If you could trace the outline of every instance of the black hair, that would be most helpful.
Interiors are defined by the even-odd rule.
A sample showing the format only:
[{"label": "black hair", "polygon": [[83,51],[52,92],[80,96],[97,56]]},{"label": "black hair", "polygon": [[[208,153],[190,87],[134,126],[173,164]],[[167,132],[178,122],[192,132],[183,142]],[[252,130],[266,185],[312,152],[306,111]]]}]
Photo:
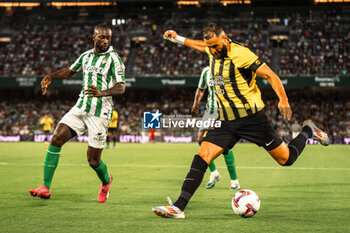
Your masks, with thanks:
[{"label": "black hair", "polygon": [[100,24],[99,24],[94,27],[94,30],[99,29],[107,29],[111,30],[110,26],[108,24],[104,23]]},{"label": "black hair", "polygon": [[208,40],[212,38],[215,34],[217,37],[222,33],[220,32],[224,31],[222,26],[218,25],[214,23],[209,23],[204,27],[202,32],[203,36],[204,39]]}]

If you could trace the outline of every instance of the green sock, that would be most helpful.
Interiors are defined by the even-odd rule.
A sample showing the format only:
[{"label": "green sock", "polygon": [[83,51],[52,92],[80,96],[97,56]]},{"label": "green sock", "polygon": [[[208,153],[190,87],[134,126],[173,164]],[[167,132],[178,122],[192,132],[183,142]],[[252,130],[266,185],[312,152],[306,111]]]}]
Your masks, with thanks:
[{"label": "green sock", "polygon": [[102,182],[103,185],[108,185],[110,183],[110,179],[107,169],[107,167],[103,160],[101,158],[101,163],[99,167],[95,168],[94,169],[97,174],[99,178]]},{"label": "green sock", "polygon": [[227,167],[231,180],[236,180],[237,178],[237,176],[235,162],[234,156],[232,150],[231,150],[227,153],[229,154],[224,154],[224,156]]},{"label": "green sock", "polygon": [[47,150],[45,161],[43,167],[43,183],[49,190],[51,185],[51,184],[53,177],[55,171],[59,161],[59,158],[61,149],[62,148],[53,146],[50,144]]},{"label": "green sock", "polygon": [[211,172],[213,172],[217,169],[216,168],[214,161],[213,161],[208,165]]}]

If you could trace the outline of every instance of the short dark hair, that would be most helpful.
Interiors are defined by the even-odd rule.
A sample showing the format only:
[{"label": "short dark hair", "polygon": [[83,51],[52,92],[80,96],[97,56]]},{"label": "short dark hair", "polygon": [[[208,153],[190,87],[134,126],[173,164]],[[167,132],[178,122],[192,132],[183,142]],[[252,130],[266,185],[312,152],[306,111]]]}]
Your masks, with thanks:
[{"label": "short dark hair", "polygon": [[214,35],[214,33],[217,37],[222,33],[220,32],[224,31],[222,26],[219,25],[214,23],[209,23],[204,27],[202,32],[203,36],[203,38],[207,40],[211,39]]},{"label": "short dark hair", "polygon": [[100,24],[99,24],[94,27],[94,30],[99,29],[107,29],[111,30],[110,26],[108,24],[104,23]]}]

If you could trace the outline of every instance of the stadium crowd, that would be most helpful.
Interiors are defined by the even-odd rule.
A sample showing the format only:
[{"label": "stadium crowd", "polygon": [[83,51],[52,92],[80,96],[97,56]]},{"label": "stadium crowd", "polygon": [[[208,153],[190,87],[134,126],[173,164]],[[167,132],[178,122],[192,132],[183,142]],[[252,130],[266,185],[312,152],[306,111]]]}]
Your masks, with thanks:
[{"label": "stadium crowd", "polygon": [[325,14],[312,18],[305,15],[300,15],[292,19],[291,22],[290,28],[296,35],[296,40],[290,40],[282,45],[281,62],[281,67],[280,74],[284,76],[289,75],[307,75],[330,76],[338,75],[345,76],[349,76],[350,68],[350,17],[347,15],[342,15],[335,13],[329,15]]},{"label": "stadium crowd", "polygon": [[[82,27],[66,25],[59,25],[42,24],[38,25],[26,25],[18,31],[16,31],[16,36],[13,37],[11,43],[5,44],[0,44],[0,77],[39,77],[52,72],[71,65],[82,53],[92,48],[93,46],[91,38],[91,26],[82,26]],[[121,57],[125,63],[130,49],[130,42],[127,40],[123,42],[123,47],[118,50]],[[121,34],[114,32],[113,44],[119,44]]]},{"label": "stadium crowd", "polygon": [[[192,15],[185,11],[172,13],[166,18],[146,12],[142,15],[130,16],[125,12],[126,24],[113,26],[114,38],[112,42],[125,63],[132,64],[132,76],[150,76],[179,75],[186,76],[199,74],[202,68],[207,62],[207,56],[181,46],[163,40],[162,35],[165,30],[172,29],[188,37],[201,39],[201,28],[208,20],[217,21],[218,16],[213,13],[205,18],[196,15]],[[12,41],[8,43],[0,43],[0,77],[37,77],[69,65],[83,52],[92,47],[91,35],[93,26],[102,21],[78,21],[73,24],[68,21],[58,22],[48,17],[31,15],[31,20],[18,15],[10,25],[0,25],[12,32]],[[281,23],[290,30],[290,38],[280,43],[281,50],[276,68],[280,67],[280,75],[287,76],[309,75],[326,76],[335,75],[350,76],[350,17],[345,13],[323,10],[313,16],[311,12],[289,13],[280,13]],[[240,17],[234,14],[219,13],[219,20],[230,38],[243,44],[248,47],[270,66],[273,58],[274,43],[269,39],[268,30],[272,23],[268,23],[268,17],[246,12],[244,16]],[[142,42],[137,40],[133,43],[128,35],[132,31],[149,33],[147,42]],[[129,56],[132,61],[128,61],[128,56],[131,49],[136,49],[136,56]]]},{"label": "stadium crowd", "polygon": [[[264,98],[266,106],[266,112],[273,126],[285,141],[290,141],[292,135],[291,126],[296,119],[300,125],[306,119],[311,119],[314,121],[329,134],[332,142],[340,143],[344,143],[344,138],[350,137],[350,100],[345,92],[338,92],[336,96],[334,92],[325,93],[313,92],[309,90],[303,91],[288,91],[288,95],[293,112],[293,118],[289,123],[278,113],[276,96],[270,91],[263,91]],[[170,89],[166,90],[154,90],[132,91],[114,99],[119,113],[119,134],[124,135],[140,135],[142,131],[142,117],[144,111],[154,111],[158,109],[164,115],[170,115],[175,114],[188,115],[191,108],[195,90],[193,89]],[[14,98],[6,99],[2,98],[0,104],[0,135],[4,136],[17,135],[31,135],[42,134],[42,128],[39,123],[41,118],[46,114],[51,115],[54,120],[56,125],[65,113],[74,105],[75,101],[51,96],[48,100],[44,97],[40,98],[35,98],[29,102],[24,99]],[[162,130],[162,133],[168,136],[194,136],[194,140],[197,133],[196,129],[178,129]],[[204,98],[200,107],[200,113],[195,117],[201,117],[205,109]],[[154,92],[159,93],[154,96]]]}]

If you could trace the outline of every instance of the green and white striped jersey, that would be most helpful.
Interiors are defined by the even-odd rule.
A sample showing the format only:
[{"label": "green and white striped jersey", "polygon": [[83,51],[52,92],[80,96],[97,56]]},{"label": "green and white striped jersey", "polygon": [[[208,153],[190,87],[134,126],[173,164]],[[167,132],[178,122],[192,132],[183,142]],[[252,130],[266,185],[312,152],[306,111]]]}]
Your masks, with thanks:
[{"label": "green and white striped jersey", "polygon": [[199,82],[198,87],[198,88],[203,89],[208,89],[208,94],[206,107],[206,111],[207,111],[211,114],[212,114],[216,113],[218,108],[215,94],[215,90],[212,76],[210,72],[210,68],[211,67],[207,66],[202,71]]},{"label": "green and white striped jersey", "polygon": [[95,54],[93,48],[83,53],[69,68],[75,72],[79,72],[81,69],[83,73],[83,80],[82,89],[75,107],[82,109],[82,110],[95,116],[110,119],[112,118],[113,103],[112,96],[102,97],[95,97],[89,98],[84,95],[84,91],[91,84],[96,86],[100,90],[104,90],[109,89],[119,82],[125,82],[125,67],[117,53],[112,46],[104,53]]}]

